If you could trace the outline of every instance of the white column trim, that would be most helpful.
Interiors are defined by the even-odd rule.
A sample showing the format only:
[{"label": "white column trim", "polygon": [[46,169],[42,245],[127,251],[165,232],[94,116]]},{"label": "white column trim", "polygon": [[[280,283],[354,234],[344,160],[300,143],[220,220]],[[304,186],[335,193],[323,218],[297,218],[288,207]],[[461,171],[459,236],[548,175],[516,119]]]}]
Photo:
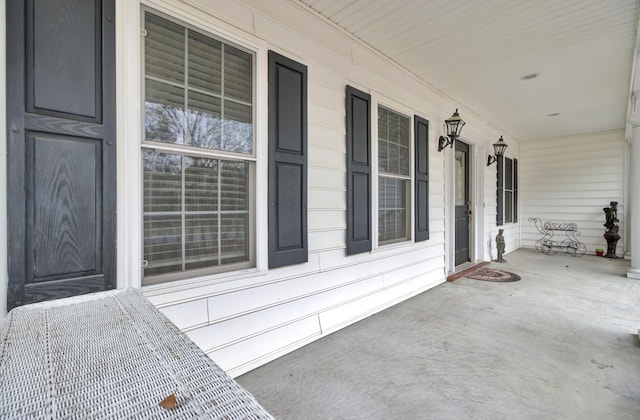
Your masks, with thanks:
[{"label": "white column trim", "polygon": [[142,182],[140,170],[141,161],[140,137],[142,132],[141,121],[141,100],[140,67],[141,57],[140,6],[137,1],[123,0],[116,0],[116,66],[117,160],[117,288],[141,286],[141,267],[142,255],[141,233],[142,229],[141,196]]},{"label": "white column trim", "polygon": [[450,146],[437,153],[442,153],[444,161],[445,195],[444,199],[445,211],[445,263],[446,275],[452,274],[455,270],[455,208],[454,204],[455,200],[454,194],[455,190],[455,170],[454,153]]},{"label": "white column trim", "polygon": [[635,122],[631,130],[631,136],[628,136],[630,141],[628,189],[629,187],[629,205],[627,206],[628,222],[631,227],[628,232],[630,233],[629,243],[629,247],[631,255],[631,266],[627,272],[627,278],[640,279],[640,236],[638,228],[640,225],[640,182],[631,182],[634,178],[638,179],[640,164],[640,122]]}]

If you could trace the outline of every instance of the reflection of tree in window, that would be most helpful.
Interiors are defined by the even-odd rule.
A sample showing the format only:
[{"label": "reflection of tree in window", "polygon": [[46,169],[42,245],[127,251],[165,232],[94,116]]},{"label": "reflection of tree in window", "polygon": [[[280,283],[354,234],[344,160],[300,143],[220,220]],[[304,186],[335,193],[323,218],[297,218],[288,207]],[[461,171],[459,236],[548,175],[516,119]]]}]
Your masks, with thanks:
[{"label": "reflection of tree in window", "polygon": [[[249,54],[158,17],[146,13],[145,60],[145,136],[147,140],[245,154],[253,154],[252,58]],[[188,55],[183,52],[186,38]]]}]

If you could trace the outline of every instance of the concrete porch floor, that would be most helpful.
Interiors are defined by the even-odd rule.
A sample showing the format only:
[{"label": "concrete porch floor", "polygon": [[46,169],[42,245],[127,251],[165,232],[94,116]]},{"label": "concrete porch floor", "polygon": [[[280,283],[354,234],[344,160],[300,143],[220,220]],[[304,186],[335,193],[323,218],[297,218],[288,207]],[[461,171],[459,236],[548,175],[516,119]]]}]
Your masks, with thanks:
[{"label": "concrete porch floor", "polygon": [[487,266],[513,272],[523,277],[519,282],[497,283],[462,278],[437,287],[280,358],[237,379],[276,419],[640,419],[640,345],[638,339],[640,324],[640,281],[624,277],[630,262],[586,255],[578,259],[564,255],[547,256],[532,250],[521,249],[505,256],[507,263]]}]

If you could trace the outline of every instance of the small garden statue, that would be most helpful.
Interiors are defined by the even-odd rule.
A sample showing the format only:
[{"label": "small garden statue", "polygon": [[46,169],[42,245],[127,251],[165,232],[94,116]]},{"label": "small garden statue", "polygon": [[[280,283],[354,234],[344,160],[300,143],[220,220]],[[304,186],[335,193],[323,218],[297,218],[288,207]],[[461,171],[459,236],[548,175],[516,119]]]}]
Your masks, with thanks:
[{"label": "small garden statue", "polygon": [[602,208],[605,213],[606,223],[603,225],[609,230],[613,230],[618,231],[618,225],[616,224],[619,220],[617,218],[617,206],[618,202],[612,201],[610,203],[610,207]]},{"label": "small garden statue", "polygon": [[613,201],[609,203],[611,207],[603,208],[605,215],[606,221],[604,225],[607,229],[604,236],[607,242],[607,254],[604,256],[607,258],[618,258],[616,255],[616,249],[617,243],[621,236],[618,234],[619,228],[617,224],[618,220],[617,215],[617,208],[618,202]]},{"label": "small garden statue", "polygon": [[503,259],[503,255],[505,250],[505,240],[503,236],[503,229],[499,229],[499,232],[497,236],[496,236],[497,256],[496,262],[503,263],[507,261]]}]

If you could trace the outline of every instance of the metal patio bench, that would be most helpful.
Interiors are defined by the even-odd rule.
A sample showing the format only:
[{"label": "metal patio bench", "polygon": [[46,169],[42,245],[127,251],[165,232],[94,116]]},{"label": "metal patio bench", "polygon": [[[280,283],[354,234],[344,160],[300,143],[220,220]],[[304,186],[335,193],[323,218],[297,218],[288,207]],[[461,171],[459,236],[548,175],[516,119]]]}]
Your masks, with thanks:
[{"label": "metal patio bench", "polygon": [[[538,251],[548,255],[555,255],[557,252],[562,251],[571,256],[578,257],[583,256],[586,252],[586,245],[577,239],[581,234],[575,222],[559,221],[545,221],[536,217],[531,217],[527,220],[534,223],[537,229],[543,236],[537,240],[535,246]],[[564,237],[555,237],[556,233],[564,234]]]}]

